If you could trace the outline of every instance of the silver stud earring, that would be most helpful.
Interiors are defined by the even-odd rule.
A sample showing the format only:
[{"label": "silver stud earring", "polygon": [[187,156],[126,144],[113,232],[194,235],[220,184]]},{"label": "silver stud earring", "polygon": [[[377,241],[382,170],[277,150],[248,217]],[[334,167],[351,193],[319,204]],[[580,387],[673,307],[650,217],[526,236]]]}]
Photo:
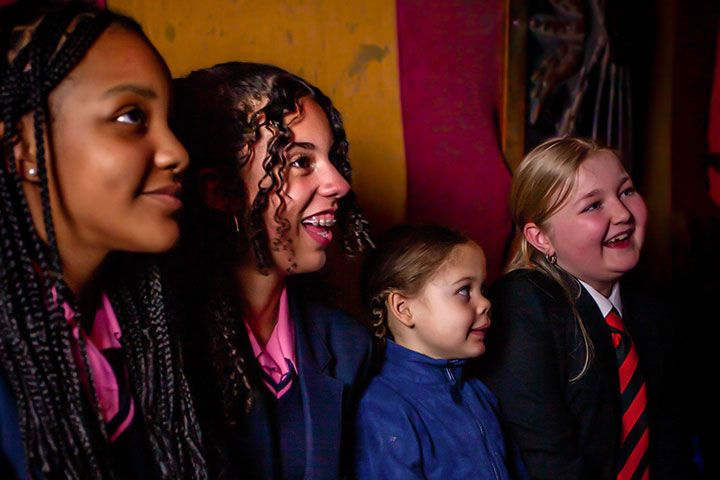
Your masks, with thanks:
[{"label": "silver stud earring", "polygon": [[28,176],[33,177],[37,176],[37,169],[34,167],[30,167],[27,171]]}]

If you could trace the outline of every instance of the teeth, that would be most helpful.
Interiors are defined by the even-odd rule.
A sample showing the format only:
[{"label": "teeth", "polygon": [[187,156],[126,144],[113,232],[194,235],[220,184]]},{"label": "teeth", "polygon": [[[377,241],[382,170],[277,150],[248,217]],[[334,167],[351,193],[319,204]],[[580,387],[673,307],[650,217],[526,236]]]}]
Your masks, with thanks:
[{"label": "teeth", "polygon": [[623,234],[613,238],[606,243],[615,243],[617,242],[627,240],[625,239],[629,238],[629,234],[625,233],[626,234]]},{"label": "teeth", "polygon": [[333,218],[322,218],[320,219],[314,216],[310,218],[303,220],[302,223],[308,225],[326,227],[332,227],[337,221]]}]

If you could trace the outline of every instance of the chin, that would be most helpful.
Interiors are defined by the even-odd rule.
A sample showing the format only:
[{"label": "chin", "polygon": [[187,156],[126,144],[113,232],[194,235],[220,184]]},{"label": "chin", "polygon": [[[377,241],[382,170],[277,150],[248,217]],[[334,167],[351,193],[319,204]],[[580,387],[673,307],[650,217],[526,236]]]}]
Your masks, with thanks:
[{"label": "chin", "polygon": [[636,266],[638,262],[638,258],[631,260],[629,259],[623,262],[619,262],[611,267],[611,271],[616,275],[614,280],[618,280],[621,276],[625,274],[631,270]]},{"label": "chin", "polygon": [[470,359],[478,357],[485,353],[485,347],[484,343],[479,346],[475,346],[465,349],[465,351],[459,352],[455,355],[448,358],[459,359]]},{"label": "chin", "polygon": [[179,236],[179,229],[176,224],[173,226],[156,232],[152,235],[150,235],[146,232],[143,239],[142,239],[134,250],[139,253],[161,253],[170,250],[177,243]]},{"label": "chin", "polygon": [[474,351],[470,358],[472,358],[480,356],[484,354],[486,350],[484,343],[479,347],[474,349]]},{"label": "chin", "polygon": [[326,262],[326,256],[323,251],[322,254],[304,258],[297,260],[297,266],[296,273],[311,273],[316,272],[320,270],[325,266]]}]

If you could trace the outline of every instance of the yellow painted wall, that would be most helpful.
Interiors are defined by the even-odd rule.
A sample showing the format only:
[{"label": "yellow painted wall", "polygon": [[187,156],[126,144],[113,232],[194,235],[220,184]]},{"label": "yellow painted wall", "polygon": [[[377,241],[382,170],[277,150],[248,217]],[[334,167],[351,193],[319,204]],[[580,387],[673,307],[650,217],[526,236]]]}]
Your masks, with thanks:
[{"label": "yellow painted wall", "polygon": [[401,221],[405,217],[406,179],[399,88],[395,2],[387,0],[364,0],[360,2],[343,2],[339,0],[202,0],[108,0],[108,7],[132,16],[142,24],[147,34],[165,58],[175,76],[188,74],[191,70],[230,60],[252,61],[275,64],[305,78],[322,89],[333,101],[343,116],[351,147],[350,151],[354,172],[353,184],[362,205],[377,229]]}]

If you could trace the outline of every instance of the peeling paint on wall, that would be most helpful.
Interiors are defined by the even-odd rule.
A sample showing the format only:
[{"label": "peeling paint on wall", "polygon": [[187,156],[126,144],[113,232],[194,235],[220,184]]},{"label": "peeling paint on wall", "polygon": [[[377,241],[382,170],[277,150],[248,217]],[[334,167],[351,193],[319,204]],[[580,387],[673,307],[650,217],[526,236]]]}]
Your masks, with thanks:
[{"label": "peeling paint on wall", "polygon": [[386,57],[389,52],[387,44],[383,49],[377,45],[372,45],[364,44],[359,46],[359,48],[354,60],[348,71],[349,76],[352,77],[363,74],[368,69],[368,64],[374,61],[381,62]]},{"label": "peeling paint on wall", "polygon": [[361,205],[378,231],[405,218],[406,176],[398,72],[397,28],[395,2],[386,0],[364,0],[360,2],[339,2],[335,0],[283,0],[272,2],[225,0],[153,0],[109,0],[108,6],[128,14],[137,19],[165,59],[174,75],[184,75],[199,68],[234,60],[275,64],[307,79],[329,94],[342,115],[351,146],[350,153],[353,166],[353,185]]},{"label": "peeling paint on wall", "polygon": [[175,27],[171,24],[167,24],[165,30],[165,37],[170,43],[174,42],[176,35]]}]

